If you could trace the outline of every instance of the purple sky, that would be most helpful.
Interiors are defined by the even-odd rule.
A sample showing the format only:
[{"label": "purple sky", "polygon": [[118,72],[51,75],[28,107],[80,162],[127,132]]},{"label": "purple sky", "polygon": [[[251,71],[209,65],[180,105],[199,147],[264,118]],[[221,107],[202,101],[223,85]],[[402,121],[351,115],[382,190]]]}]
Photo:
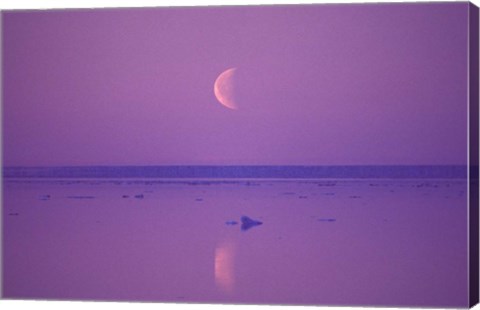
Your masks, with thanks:
[{"label": "purple sky", "polygon": [[[291,164],[314,165],[347,164],[467,164],[467,2],[461,3],[239,7],[7,12],[3,14],[3,141],[5,165],[151,165],[176,164]],[[229,110],[218,103],[213,92],[213,84],[220,72],[237,66],[236,88],[239,111]]]}]

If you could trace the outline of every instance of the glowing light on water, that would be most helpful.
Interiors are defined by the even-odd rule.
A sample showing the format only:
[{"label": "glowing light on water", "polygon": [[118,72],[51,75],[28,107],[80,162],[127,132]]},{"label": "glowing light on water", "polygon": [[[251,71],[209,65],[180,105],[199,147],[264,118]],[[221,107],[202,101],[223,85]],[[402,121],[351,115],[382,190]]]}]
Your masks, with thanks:
[{"label": "glowing light on water", "polygon": [[215,267],[214,265],[215,281],[217,287],[227,293],[232,293],[234,289],[235,283],[234,265],[235,251],[235,245],[231,242],[222,242],[216,247],[215,252]]}]

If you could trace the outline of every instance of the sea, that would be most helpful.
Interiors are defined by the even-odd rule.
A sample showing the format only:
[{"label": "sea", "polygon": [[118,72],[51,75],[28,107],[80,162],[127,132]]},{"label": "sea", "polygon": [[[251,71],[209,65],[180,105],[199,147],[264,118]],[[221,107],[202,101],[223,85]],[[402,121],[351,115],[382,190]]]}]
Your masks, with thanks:
[{"label": "sea", "polygon": [[468,172],[466,166],[140,166],[120,167],[97,166],[93,167],[3,167],[3,297],[9,299],[136,301],[195,303],[409,307],[468,308]]}]

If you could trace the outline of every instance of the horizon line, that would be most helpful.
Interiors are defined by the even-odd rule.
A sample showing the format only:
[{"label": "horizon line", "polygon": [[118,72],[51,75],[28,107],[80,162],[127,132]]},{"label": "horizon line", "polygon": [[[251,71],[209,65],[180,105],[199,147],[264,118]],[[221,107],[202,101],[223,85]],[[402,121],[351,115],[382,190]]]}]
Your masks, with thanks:
[{"label": "horizon line", "polygon": [[2,172],[3,178],[134,178],[286,178],[290,179],[297,178],[303,179],[326,178],[457,178],[468,178],[469,165],[329,165],[318,166],[308,165],[169,165],[153,166],[80,166],[32,167],[3,167]]}]

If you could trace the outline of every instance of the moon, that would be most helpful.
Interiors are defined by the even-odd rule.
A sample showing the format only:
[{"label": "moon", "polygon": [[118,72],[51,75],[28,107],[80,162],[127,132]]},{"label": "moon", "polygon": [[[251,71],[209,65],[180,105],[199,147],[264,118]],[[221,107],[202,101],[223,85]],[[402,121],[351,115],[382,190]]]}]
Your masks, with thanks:
[{"label": "moon", "polygon": [[235,85],[234,81],[235,79],[235,75],[237,68],[231,68],[226,70],[219,75],[215,81],[214,86],[214,92],[215,96],[220,103],[224,106],[230,109],[234,110],[238,110],[239,107],[235,99]]}]

